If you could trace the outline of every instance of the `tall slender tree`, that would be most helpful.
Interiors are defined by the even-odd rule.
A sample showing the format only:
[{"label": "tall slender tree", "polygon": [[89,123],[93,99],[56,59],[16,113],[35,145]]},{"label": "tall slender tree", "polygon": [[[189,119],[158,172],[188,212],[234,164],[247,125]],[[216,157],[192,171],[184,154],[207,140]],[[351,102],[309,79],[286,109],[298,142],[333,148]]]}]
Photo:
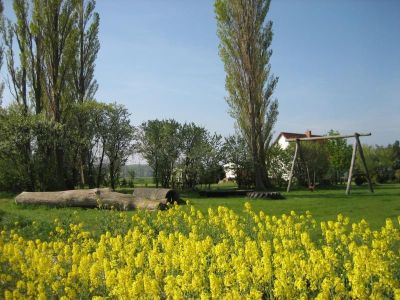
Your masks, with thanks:
[{"label": "tall slender tree", "polygon": [[32,89],[31,93],[33,97],[32,101],[35,108],[36,115],[40,114],[43,111],[45,103],[45,93],[43,85],[43,30],[39,25],[41,13],[43,5],[41,0],[35,0],[33,3],[30,22],[26,20],[27,25],[26,25],[28,37],[27,38],[28,57],[27,61],[28,77]]},{"label": "tall slender tree", "polygon": [[[94,11],[96,3],[95,0],[79,0],[77,7],[78,20],[76,25],[78,34],[76,51],[73,68],[73,78],[71,91],[73,99],[80,105],[85,101],[93,99],[98,87],[97,81],[94,78],[95,62],[100,46],[98,37],[99,25],[99,14]],[[84,167],[86,165],[86,160],[91,161],[90,157],[91,151],[83,145],[79,145],[79,162],[80,184],[82,188],[85,184],[85,172]],[[85,118],[78,118],[79,136],[79,140],[82,140],[85,135]],[[93,174],[88,174],[89,178]],[[87,172],[90,172],[90,167]]]},{"label": "tall slender tree", "polygon": [[[19,0],[14,3],[14,9],[17,19],[16,25],[9,20],[6,21],[3,30],[4,44],[6,48],[6,60],[9,77],[8,83],[10,88],[10,92],[18,104],[22,107],[24,115],[27,115],[29,106],[27,95],[27,59],[26,36],[27,29],[25,25],[25,14],[27,10],[25,3],[21,3]],[[16,39],[19,52],[19,66],[16,66],[14,48],[14,39]]]},{"label": "tall slender tree", "polygon": [[77,49],[75,57],[73,73],[73,79],[75,98],[78,102],[82,102],[86,100],[92,100],[98,88],[97,82],[94,78],[95,62],[100,47],[99,38],[98,40],[99,24],[100,19],[98,13],[94,11],[96,3],[95,0],[79,0],[77,7],[78,18],[77,25],[78,36]]},{"label": "tall slender tree", "polygon": [[[93,132],[84,132],[92,121],[92,104],[86,105],[87,100],[93,100],[98,85],[94,77],[95,60],[100,47],[98,38],[99,16],[95,11],[95,0],[12,0],[15,19],[10,20],[2,19],[1,28],[10,90],[18,107],[14,113],[21,113],[22,119],[32,119],[32,126],[45,129],[47,133],[33,130],[36,134],[31,140],[25,139],[26,143],[23,149],[18,149],[21,158],[26,157],[26,165],[35,169],[31,185],[33,190],[34,184],[42,190],[72,188],[79,182],[83,185],[87,176],[89,185],[94,185],[94,172],[93,164],[96,158],[92,157],[93,152],[90,148],[93,144],[89,139],[93,136]],[[42,119],[47,121],[44,128],[40,123]]]},{"label": "tall slender tree", "polygon": [[[49,106],[49,114],[55,122],[61,124],[65,122],[63,118],[71,102],[66,91],[68,80],[71,73],[71,64],[73,63],[75,55],[77,30],[74,30],[77,21],[76,10],[76,2],[72,0],[43,0],[43,4],[42,10],[39,14],[39,25],[43,31],[43,58],[44,84]],[[57,165],[56,174],[59,189],[65,189],[67,175],[64,166],[65,154],[63,142],[62,138],[54,144]]]},{"label": "tall slender tree", "polygon": [[278,115],[278,100],[272,100],[272,95],[278,80],[278,78],[271,74],[269,61],[272,54],[271,46],[272,36],[272,22],[266,20],[271,0],[216,0],[215,5],[217,24],[217,32],[220,39],[220,55],[225,66],[226,76],[226,87],[228,92],[227,101],[230,107],[231,116],[235,119],[251,153],[255,180],[254,184],[256,189],[261,190],[269,186],[266,165],[266,156],[272,137],[272,131]]},{"label": "tall slender tree", "polygon": [[[7,67],[9,75],[9,82],[10,90],[14,97],[17,103],[24,106],[24,112],[27,113],[29,107],[34,107],[37,115],[43,110],[42,63],[42,50],[41,46],[42,34],[42,30],[38,23],[43,1],[39,0],[32,1],[24,0],[13,0],[13,9],[16,17],[16,21],[6,20],[2,30],[4,43],[6,50],[6,55]],[[17,63],[14,59],[18,59]],[[32,87],[32,91],[28,90]]]},{"label": "tall slender tree", "polygon": [[[31,104],[29,100],[29,88],[31,76],[30,72],[33,68],[30,67],[30,62],[32,47],[32,35],[30,27],[31,21],[29,1],[24,0],[14,0],[13,7],[16,18],[15,24],[9,20],[5,20],[2,27],[3,39],[6,50],[6,60],[9,77],[8,81],[11,93],[19,106],[19,110],[22,114],[22,123],[29,124],[30,112]],[[26,169],[27,174],[29,174],[29,182],[26,189],[35,190],[35,180],[34,163],[32,153],[32,144],[29,126],[21,127],[21,132],[24,137],[23,142],[18,144],[18,148],[21,154],[21,161]],[[15,58],[14,46],[18,50]],[[14,62],[17,57],[19,62]],[[13,44],[15,40],[16,45]]]},{"label": "tall slender tree", "polygon": [[[4,6],[2,0],[0,0],[0,31],[3,31],[4,25],[4,15],[3,17]],[[1,108],[3,92],[4,90],[4,83],[2,78],[0,81],[0,108]],[[2,45],[0,47],[0,70],[1,70],[3,63],[4,49]]]}]

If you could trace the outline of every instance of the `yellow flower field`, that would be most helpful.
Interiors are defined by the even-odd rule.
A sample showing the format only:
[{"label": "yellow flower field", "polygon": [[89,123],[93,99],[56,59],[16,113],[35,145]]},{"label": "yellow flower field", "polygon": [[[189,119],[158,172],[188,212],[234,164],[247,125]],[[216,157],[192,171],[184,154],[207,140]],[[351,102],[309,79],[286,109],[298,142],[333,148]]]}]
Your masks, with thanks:
[{"label": "yellow flower field", "polygon": [[48,241],[25,239],[16,231],[2,231],[0,237],[0,298],[11,299],[29,298],[34,299],[60,298],[65,299],[100,299],[104,298],[133,299],[176,299],[189,298],[212,299],[237,299],[241,298],[258,299],[400,299],[400,216],[397,222],[388,219],[379,231],[371,231],[367,223],[350,224],[349,219],[339,215],[336,220],[317,224],[310,214],[298,215],[294,213],[277,217],[253,212],[248,202],[243,215],[239,215],[224,207],[209,209],[206,215],[192,207],[175,206],[167,211],[154,213],[140,212],[128,219],[125,213],[115,212],[121,232],[107,232],[97,239],[84,230],[83,224],[72,224],[66,227],[55,220],[55,228]]}]

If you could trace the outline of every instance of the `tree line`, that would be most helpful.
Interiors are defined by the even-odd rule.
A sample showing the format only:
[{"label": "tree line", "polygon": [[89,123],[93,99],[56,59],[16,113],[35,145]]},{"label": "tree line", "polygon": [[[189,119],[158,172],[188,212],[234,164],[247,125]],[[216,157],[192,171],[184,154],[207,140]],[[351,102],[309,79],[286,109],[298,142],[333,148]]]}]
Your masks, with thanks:
[{"label": "tree line", "polygon": [[[98,37],[100,18],[95,10],[96,0],[13,0],[13,9],[15,20],[7,19],[3,13],[4,7],[0,0],[1,16],[0,28],[2,39],[0,62],[7,70],[7,76],[2,80],[1,93],[5,82],[12,97],[11,104],[6,107],[0,106],[0,189],[5,190],[47,191],[108,185],[113,188],[117,185],[122,167],[134,152],[142,155],[153,169],[154,179],[157,186],[180,186],[184,188],[194,188],[198,183],[211,184],[223,178],[223,153],[232,153],[230,160],[235,158],[237,145],[232,144],[233,139],[225,143],[220,135],[210,133],[204,128],[192,123],[180,124],[174,120],[154,120],[146,122],[135,128],[130,121],[130,114],[124,106],[114,103],[108,104],[97,101],[95,97],[98,85],[94,76],[95,64],[100,45]],[[243,168],[254,167],[254,159],[249,159],[251,151],[245,150],[246,163],[235,163],[240,184],[249,185],[257,168],[245,172]],[[248,147],[241,136],[239,145]],[[259,146],[266,141],[260,139]]]},{"label": "tree line", "polygon": [[[363,147],[365,158],[371,174],[372,180],[377,183],[400,183],[400,143],[397,139],[393,144],[389,144],[385,146],[379,145],[368,145]],[[362,183],[366,182],[365,176],[361,173],[362,167],[360,161],[356,161],[356,177],[358,182]]]},{"label": "tree line", "polygon": [[78,186],[101,186],[107,178],[110,185],[114,186],[120,169],[132,151],[133,127],[130,123],[130,115],[126,108],[115,103],[107,104],[96,101],[95,96],[98,86],[94,77],[95,63],[100,46],[98,36],[100,20],[99,14],[95,10],[96,0],[14,0],[12,3],[15,20],[7,19],[3,13],[4,7],[1,2],[1,29],[2,43],[0,54],[0,62],[7,70],[6,84],[13,98],[9,106],[0,108],[0,188],[7,190],[61,190]]}]

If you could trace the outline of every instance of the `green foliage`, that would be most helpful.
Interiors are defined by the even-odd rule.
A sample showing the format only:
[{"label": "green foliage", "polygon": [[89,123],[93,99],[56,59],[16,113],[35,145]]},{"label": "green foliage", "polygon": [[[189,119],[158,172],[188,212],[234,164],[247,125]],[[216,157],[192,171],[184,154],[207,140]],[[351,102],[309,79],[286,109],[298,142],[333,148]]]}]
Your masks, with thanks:
[{"label": "green foliage", "polygon": [[[97,176],[97,184],[101,185],[106,165],[108,168],[111,186],[117,181],[120,169],[132,152],[133,128],[130,124],[129,114],[123,106],[112,104],[104,104],[93,101],[88,101],[81,104],[77,104],[72,107],[67,121],[64,125],[47,118],[44,113],[36,115],[30,113],[25,114],[21,105],[12,105],[5,109],[0,109],[0,189],[13,191],[30,190],[52,190],[58,188],[56,164],[57,165],[56,145],[62,145],[64,149],[64,162],[66,166],[65,178],[71,188],[78,182],[79,174],[78,175],[79,162],[77,155],[80,149],[87,149],[90,155],[86,161],[88,166],[84,171],[93,186]],[[84,121],[85,126],[83,132],[78,128],[76,120],[79,118]]]},{"label": "green foliage", "polygon": [[210,188],[210,184],[217,183],[225,177],[225,172],[221,164],[223,159],[222,146],[222,137],[216,134],[212,135],[208,134],[207,139],[205,142],[204,152],[202,160],[202,166],[200,171],[199,182],[201,184],[207,184]]},{"label": "green foliage", "polygon": [[126,165],[122,170],[122,176],[129,178],[133,174],[135,178],[147,177],[151,177],[153,172],[152,171],[152,170],[148,164],[129,164],[131,165]]},{"label": "green foliage", "polygon": [[393,169],[398,170],[400,169],[400,141],[397,140],[393,145],[389,145],[392,149]]},{"label": "green foliage", "polygon": [[152,120],[144,123],[140,126],[138,138],[139,144],[139,152],[141,153],[153,170],[153,175],[157,188],[160,183],[164,187],[169,187],[172,179],[172,175],[179,155],[180,137],[180,124],[174,120]]},{"label": "green foliage", "polygon": [[397,183],[400,183],[400,169],[397,169],[395,172],[395,178]]},{"label": "green foliage", "polygon": [[[14,0],[13,7],[16,19],[1,23],[6,55],[7,67],[11,89],[16,105],[6,109],[2,113],[4,120],[2,132],[0,168],[4,170],[0,184],[4,189],[19,190],[56,190],[75,187],[79,181],[81,188],[86,185],[90,187],[99,186],[107,180],[113,188],[118,180],[119,173],[132,151],[133,128],[130,124],[129,114],[123,106],[113,104],[107,105],[93,100],[98,87],[94,76],[95,62],[100,46],[98,38],[99,26],[99,15],[95,11],[96,0],[36,0],[32,2],[25,0]],[[10,167],[13,162],[17,162],[14,168]]]},{"label": "green foliage", "polygon": [[79,0],[76,8],[77,14],[77,23],[76,27],[77,35],[77,50],[74,57],[73,64],[73,88],[71,89],[73,99],[76,99],[79,103],[89,99],[93,99],[98,88],[98,84],[94,78],[95,62],[100,47],[100,43],[98,37],[100,18],[98,13],[94,11],[96,4],[95,0]]},{"label": "green foliage", "polygon": [[[311,184],[323,185],[340,183],[347,173],[350,163],[352,152],[352,147],[348,145],[345,139],[330,139],[332,140],[310,141],[301,141],[301,150],[297,159],[294,171],[294,175],[300,185],[307,185],[309,180]],[[285,185],[289,175],[295,150],[295,143],[291,143],[287,149],[283,150],[277,143],[268,151],[268,156],[270,167],[270,173],[273,181],[280,186]],[[327,136],[339,135],[339,132],[331,130]]]},{"label": "green foliage", "polygon": [[[5,30],[3,29],[5,25],[4,22],[3,9],[4,11],[4,5],[2,0],[0,0],[0,32],[2,32]],[[0,47],[0,69],[2,68],[3,64],[4,53],[4,49],[2,45]],[[0,106],[1,108],[4,88],[4,83],[2,80],[0,83]]]},{"label": "green foliage", "polygon": [[199,181],[200,174],[202,169],[203,157],[208,154],[209,149],[207,141],[208,137],[208,133],[206,129],[202,127],[198,126],[193,123],[186,124],[186,123],[182,126],[181,135],[181,155],[179,165],[182,174],[181,177],[182,186],[185,188],[190,189],[194,188]]},{"label": "green foliage", "polygon": [[[7,109],[7,127],[19,133],[13,140],[9,134],[3,144],[10,142],[15,155],[18,159],[21,170],[17,167],[15,171],[7,171],[11,178],[17,177],[21,180],[12,180],[14,186],[6,185],[15,190],[27,189],[48,190],[70,188],[74,188],[80,177],[81,186],[85,185],[85,176],[90,187],[95,185],[95,178],[94,164],[96,159],[92,154],[93,147],[99,145],[98,131],[96,134],[92,114],[95,110],[96,102],[92,100],[97,89],[94,73],[95,62],[100,45],[98,39],[99,17],[95,10],[95,0],[37,0],[33,1],[21,0],[13,0],[14,20],[2,20],[1,27],[11,93],[18,108],[18,112],[13,108]],[[0,162],[1,167],[6,169],[12,155]]]},{"label": "green foliage", "polygon": [[276,143],[269,149],[267,157],[268,159],[269,173],[271,177],[272,183],[276,186],[285,186],[288,179],[293,158],[294,152],[294,145],[292,144],[286,149],[282,149],[278,143]]},{"label": "green foliage", "polygon": [[33,120],[21,117],[18,106],[11,106],[8,110],[0,109],[0,190],[8,190],[15,191],[29,186],[29,176],[26,171],[29,163],[22,153],[26,154],[25,147],[30,141],[33,130]]},{"label": "green foliage", "polygon": [[105,154],[108,159],[109,167],[110,185],[114,190],[122,167],[133,152],[133,146],[134,128],[130,123],[130,115],[128,111],[124,106],[115,103],[108,105],[108,108],[105,112],[105,128],[108,128],[104,133],[103,147]]},{"label": "green foliage", "polygon": [[232,135],[226,138],[223,147],[223,151],[225,158],[225,163],[230,165],[229,167],[233,172],[235,176],[235,180],[239,188],[249,188],[254,186],[254,174],[250,152],[249,154],[245,141],[240,134],[235,134],[237,135]]},{"label": "green foliage", "polygon": [[[396,154],[397,147],[391,145],[385,146],[377,146],[363,145],[363,148],[367,166],[371,176],[374,181],[378,183],[383,183],[393,181],[395,178]],[[357,158],[356,165],[358,170],[364,170],[361,159]]]},{"label": "green foliage", "polygon": [[[25,115],[22,107],[18,105],[12,105],[5,109],[0,109],[0,168],[1,178],[0,189],[12,191],[41,189],[42,190],[47,190],[54,184],[55,170],[51,167],[54,158],[54,152],[51,151],[51,146],[55,141],[59,141],[63,135],[64,129],[59,124],[47,119],[43,114],[35,115],[30,114]],[[42,149],[37,141],[40,141],[47,146]]]},{"label": "green foliage", "polygon": [[153,176],[156,187],[160,184],[164,187],[181,187],[189,189],[193,189],[197,184],[209,184],[218,182],[223,175],[221,169],[221,136],[216,134],[212,135],[204,128],[191,123],[180,124],[174,120],[152,120],[142,124],[139,130],[138,139],[139,143],[138,148],[140,153],[147,161],[149,165],[153,170]]},{"label": "green foliage", "polygon": [[128,186],[133,188],[134,186],[134,181],[136,176],[135,171],[134,169],[130,169],[129,171],[128,169],[129,178],[127,184],[128,182]]},{"label": "green foliage", "polygon": [[[352,149],[351,145],[348,145],[346,139],[332,139],[327,141],[327,148],[329,157],[330,169],[330,175],[332,182],[336,183],[341,182],[341,179],[348,170],[350,165],[352,153]],[[337,135],[341,134],[336,131],[332,130],[328,132],[328,136]]]},{"label": "green foliage", "polygon": [[226,77],[226,88],[228,92],[227,101],[229,105],[231,115],[235,120],[245,141],[252,159],[255,189],[264,189],[269,185],[266,166],[266,154],[272,138],[272,130],[276,122],[278,113],[278,105],[277,100],[272,100],[272,95],[278,80],[270,71],[270,58],[273,52],[270,48],[272,40],[272,21],[266,21],[270,0],[244,0],[215,0],[215,10],[217,22],[217,31],[220,41],[220,55],[225,67]]},{"label": "green foliage", "polygon": [[312,142],[303,143],[301,147],[306,169],[304,173],[303,171],[304,176],[310,176],[310,184],[322,183],[326,178],[326,174],[329,167],[329,159],[328,146],[325,141],[310,141]]}]

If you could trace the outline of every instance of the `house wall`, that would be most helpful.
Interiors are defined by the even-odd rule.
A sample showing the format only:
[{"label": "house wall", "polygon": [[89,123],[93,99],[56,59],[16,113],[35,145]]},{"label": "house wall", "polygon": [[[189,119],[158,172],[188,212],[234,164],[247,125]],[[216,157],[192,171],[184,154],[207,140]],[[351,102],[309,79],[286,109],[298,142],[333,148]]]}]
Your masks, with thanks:
[{"label": "house wall", "polygon": [[229,164],[225,164],[223,167],[226,174],[226,179],[231,180],[232,180],[236,179],[236,175],[234,170],[235,168],[235,164],[231,163],[227,163]]},{"label": "house wall", "polygon": [[278,141],[278,143],[283,150],[287,149],[289,145],[289,142],[287,142],[285,137],[282,134]]}]

